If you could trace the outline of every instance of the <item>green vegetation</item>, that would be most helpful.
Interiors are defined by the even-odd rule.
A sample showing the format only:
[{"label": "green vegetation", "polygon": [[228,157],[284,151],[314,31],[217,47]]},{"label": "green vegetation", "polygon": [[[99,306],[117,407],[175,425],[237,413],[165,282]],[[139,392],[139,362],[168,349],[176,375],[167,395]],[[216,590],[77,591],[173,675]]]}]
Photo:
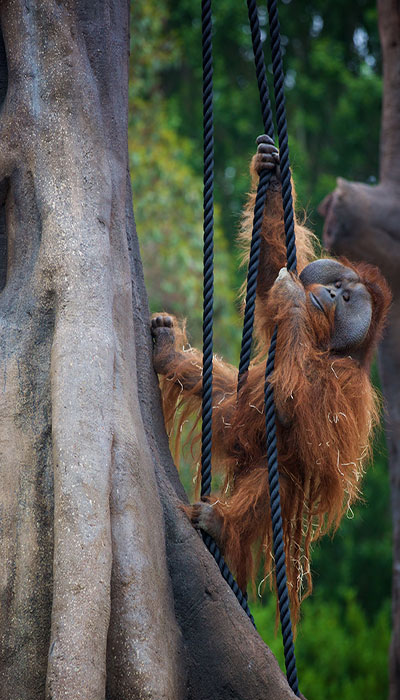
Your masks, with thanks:
[{"label": "green vegetation", "polygon": [[[168,73],[176,70],[182,59],[181,37],[168,26],[169,11],[166,3],[140,1],[134,4],[131,93],[132,103],[129,142],[135,215],[146,281],[152,312],[164,310],[189,320],[190,338],[198,344],[201,338],[202,318],[202,251],[203,245],[202,162],[197,149],[203,149],[199,130],[200,145],[178,130],[178,112],[174,118],[170,102],[162,89]],[[232,243],[222,233],[220,208],[217,204],[215,213],[215,314],[217,323],[222,320],[222,335],[220,340],[216,339],[216,350],[234,361],[240,337],[239,320],[235,302],[236,295],[234,279],[235,261],[229,250]]]},{"label": "green vegetation", "polygon": [[[133,5],[130,146],[135,215],[152,311],[165,310],[187,318],[193,344],[201,345],[202,269],[202,151],[201,48],[199,5],[188,0],[138,0]],[[322,223],[315,210],[324,196],[334,187],[337,176],[374,183],[378,175],[381,77],[376,5],[374,0],[324,2],[319,0],[297,3],[284,0],[280,5],[291,157],[300,205],[306,208],[312,226],[319,231]],[[315,593],[304,605],[296,646],[301,690],[310,700],[382,698],[387,697],[387,658],[390,624],[391,532],[386,458],[380,437],[374,465],[364,481],[364,502],[355,506],[353,519],[346,519],[333,540],[326,538],[314,551],[313,563]],[[216,351],[236,364],[239,352],[240,324],[236,296],[244,273],[238,269],[235,233],[249,183],[248,164],[262,127],[245,2],[220,1],[215,5],[214,52],[216,199]],[[259,630],[273,651],[281,658],[281,636],[274,637],[275,603],[268,593],[254,609]],[[267,31],[265,9],[259,8],[262,31]],[[270,62],[267,44],[265,48],[267,66]]]},{"label": "green vegetation", "polygon": [[[296,659],[301,690],[309,700],[323,699],[328,700],[353,700],[357,698],[370,698],[376,700],[386,700],[388,691],[387,657],[390,633],[390,603],[382,605],[380,610],[371,621],[367,618],[363,609],[357,600],[355,592],[350,589],[341,596],[337,596],[329,602],[317,593],[303,603],[303,616],[296,642]],[[276,656],[283,670],[284,666],[282,641],[280,631],[275,637],[274,630],[275,602],[271,599],[262,606],[253,606],[253,611],[260,634]]]}]

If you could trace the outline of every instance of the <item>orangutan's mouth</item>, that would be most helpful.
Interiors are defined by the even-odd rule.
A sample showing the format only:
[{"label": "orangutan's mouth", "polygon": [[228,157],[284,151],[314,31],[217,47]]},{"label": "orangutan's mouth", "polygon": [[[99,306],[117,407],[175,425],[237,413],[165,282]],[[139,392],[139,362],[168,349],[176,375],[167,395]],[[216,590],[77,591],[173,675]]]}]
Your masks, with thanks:
[{"label": "orangutan's mouth", "polygon": [[310,299],[314,306],[324,313],[325,313],[325,310],[323,306],[317,297],[311,292],[309,292]]}]

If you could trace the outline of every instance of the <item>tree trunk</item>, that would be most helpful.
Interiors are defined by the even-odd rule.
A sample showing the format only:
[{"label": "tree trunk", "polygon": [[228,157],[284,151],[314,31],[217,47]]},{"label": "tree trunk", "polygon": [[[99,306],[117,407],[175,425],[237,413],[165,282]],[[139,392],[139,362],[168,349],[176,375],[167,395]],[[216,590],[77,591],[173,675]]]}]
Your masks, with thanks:
[{"label": "tree trunk", "polygon": [[0,559],[0,700],[66,699],[98,700],[242,698],[285,700],[294,697],[271,652],[265,647],[221,577],[216,565],[178,507],[183,494],[168,450],[155,375],[152,368],[148,310],[133,218],[128,167],[127,138],[129,0],[2,0],[0,18],[5,50],[0,46],[0,260],[0,312],[3,330],[0,351],[2,386],[0,397],[1,492],[0,497],[1,554]]},{"label": "tree trunk", "polygon": [[363,260],[379,266],[390,284],[394,299],[387,328],[379,350],[379,368],[386,409],[385,413],[386,435],[389,453],[389,466],[391,483],[393,526],[393,606],[393,630],[390,657],[390,700],[397,700],[400,696],[400,274],[400,30],[400,9],[398,0],[378,0],[379,26],[383,60],[383,104],[381,134],[380,183],[374,187],[338,179],[336,190],[325,198],[320,207],[320,212],[325,217],[324,232],[324,243],[334,254],[346,256],[354,260]]}]

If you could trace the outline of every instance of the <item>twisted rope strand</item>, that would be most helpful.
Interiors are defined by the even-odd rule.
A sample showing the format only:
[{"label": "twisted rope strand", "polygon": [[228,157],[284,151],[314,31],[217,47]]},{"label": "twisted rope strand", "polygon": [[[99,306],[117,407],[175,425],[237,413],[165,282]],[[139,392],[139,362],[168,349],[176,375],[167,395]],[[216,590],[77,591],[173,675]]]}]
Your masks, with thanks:
[{"label": "twisted rope strand", "polygon": [[269,171],[263,170],[260,176],[257,191],[254,211],[251,243],[247,277],[245,309],[244,316],[242,336],[238,375],[238,391],[245,380],[250,363],[254,321],[257,282],[260,252],[261,242],[261,230],[267,192],[271,176]]},{"label": "twisted rope strand", "polygon": [[[286,668],[288,682],[294,693],[299,696],[298,681],[288,594],[282,520],[281,512],[275,410],[273,389],[268,380],[274,368],[277,339],[277,326],[272,336],[265,374],[265,408],[270,497],[273,544],[276,572],[276,581]],[[280,27],[276,0],[268,0],[268,6],[276,111],[279,146],[283,204],[287,254],[287,268],[296,272],[297,266],[292,195],[284,89],[284,76],[280,45]]]},{"label": "twisted rope strand", "polygon": [[271,516],[273,537],[273,544],[276,572],[276,581],[286,670],[288,682],[294,693],[299,696],[298,682],[292,630],[286,572],[286,567],[283,537],[283,526],[281,512],[276,429],[276,423],[273,388],[268,379],[274,367],[277,339],[277,327],[275,327],[269,351],[265,375],[265,413],[267,444],[267,457],[269,476],[269,481]]},{"label": "twisted rope strand", "polygon": [[284,90],[284,76],[280,42],[280,28],[277,4],[277,0],[268,0],[269,25],[270,33],[272,62],[274,81],[274,86],[278,139],[279,143],[281,178],[287,253],[287,268],[293,272],[297,272],[296,246],[295,241],[293,206],[288,143],[287,125]]},{"label": "twisted rope strand", "polygon": [[[213,141],[212,86],[211,0],[202,0],[203,48],[203,112],[204,134],[204,282],[203,327],[202,476],[201,498],[210,494],[211,488],[212,395],[212,354],[213,274]],[[277,329],[275,329],[267,362],[265,386],[265,402],[268,462],[272,520],[277,586],[288,683],[295,693],[299,695],[288,597],[278,474],[274,401],[272,388],[267,379],[273,370],[276,347]],[[283,70],[280,49],[279,25],[276,2],[268,2],[273,65],[282,179],[282,190],[288,262],[288,269],[296,271],[296,257],[287,132],[283,88]],[[245,318],[238,383],[248,370],[250,359],[260,244],[260,233],[270,173],[264,172],[260,177],[256,199],[247,285]],[[248,0],[248,7],[257,77],[265,132],[273,136],[272,119],[256,4],[253,0]],[[217,562],[223,576],[254,624],[246,599],[225,563],[217,545],[208,534],[202,532],[203,540]]]},{"label": "twisted rope strand", "polygon": [[[204,142],[204,192],[203,196],[204,220],[204,241],[203,254],[204,276],[203,301],[203,363],[202,414],[201,497],[206,498],[211,493],[212,413],[212,381],[213,359],[213,284],[214,280],[213,267],[213,192],[214,158],[213,125],[213,85],[212,46],[212,23],[211,0],[202,0],[202,37],[203,59],[203,120]],[[250,611],[246,597],[240,589],[228,567],[217,545],[210,535],[202,531],[203,540],[218,565],[223,577],[232,590],[254,626],[254,619]]]},{"label": "twisted rope strand", "polygon": [[252,42],[257,81],[259,90],[261,111],[265,133],[274,139],[274,130],[268,86],[266,75],[266,70],[263,50],[262,45],[260,28],[256,0],[247,0],[248,14],[252,38]]},{"label": "twisted rope strand", "polygon": [[202,39],[203,61],[203,102],[204,162],[204,190],[203,197],[204,223],[203,227],[204,235],[203,260],[204,270],[203,305],[203,366],[202,389],[202,412],[201,493],[202,498],[208,496],[211,491],[211,461],[212,439],[212,383],[213,361],[213,293],[214,273],[213,260],[214,256],[213,241],[214,208],[213,203],[214,150],[213,131],[213,77],[212,54],[212,27],[211,0],[202,0]]},{"label": "twisted rope strand", "polygon": [[247,598],[239,587],[228,567],[216,543],[209,534],[202,531],[203,540],[219,567],[221,574],[235,595],[239,603],[248,616],[254,627],[256,628],[256,626],[248,604]]},{"label": "twisted rope strand", "polygon": [[[246,297],[238,375],[238,392],[245,381],[250,362],[254,321],[254,317],[258,271],[261,240],[260,236],[267,192],[271,176],[269,171],[263,170],[260,176],[257,191],[253,219],[253,223],[246,289]],[[270,102],[263,49],[256,2],[255,0],[247,0],[248,14],[251,31],[255,67],[260,96],[261,111],[265,133],[274,138],[274,131],[271,106]]]}]

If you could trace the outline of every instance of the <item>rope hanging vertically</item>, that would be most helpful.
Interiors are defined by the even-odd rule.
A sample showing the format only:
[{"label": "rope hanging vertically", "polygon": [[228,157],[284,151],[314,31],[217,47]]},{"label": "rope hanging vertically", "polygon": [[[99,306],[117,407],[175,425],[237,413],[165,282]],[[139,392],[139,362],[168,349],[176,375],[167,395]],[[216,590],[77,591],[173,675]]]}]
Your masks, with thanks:
[{"label": "rope hanging vertically", "polygon": [[[274,366],[277,337],[277,329],[275,327],[268,356],[265,377],[265,402],[267,459],[268,465],[271,515],[278,601],[279,606],[287,676],[290,687],[298,695],[298,683],[288,594],[280,499],[278,460],[273,389],[268,380]],[[277,5],[276,1],[268,3],[270,35],[279,148],[287,255],[287,268],[296,272],[296,254],[287,129],[283,86],[284,77],[280,46],[280,32]],[[238,391],[245,380],[250,362],[261,237],[260,236],[268,185],[271,174],[264,170],[260,175],[255,204],[246,293],[246,299],[238,382]],[[273,125],[260,32],[257,7],[255,0],[247,0],[257,78],[260,95],[261,109],[265,132],[273,138]]]},{"label": "rope hanging vertically", "polygon": [[[204,291],[203,314],[203,372],[201,494],[203,498],[209,495],[211,490],[212,397],[212,355],[213,277],[213,161],[212,60],[212,33],[211,0],[202,0],[203,58],[203,113],[204,135]],[[265,405],[268,461],[271,507],[271,515],[278,596],[288,682],[294,692],[299,695],[288,595],[280,499],[274,401],[272,388],[267,379],[273,370],[277,336],[275,328],[268,357],[265,378]],[[287,131],[283,87],[284,78],[280,47],[280,32],[276,0],[269,0],[268,4],[274,84],[280,157],[288,268],[296,272],[296,254]],[[260,245],[260,234],[270,173],[264,171],[260,177],[256,199],[247,284],[246,305],[240,362],[238,388],[245,378],[250,362]],[[248,0],[248,10],[265,133],[273,137],[273,128],[256,2]],[[208,534],[202,532],[204,541],[219,565],[221,572],[235,593],[240,603],[254,623],[246,600],[233,578],[216,544]]]},{"label": "rope hanging vertically", "polygon": [[[288,682],[294,693],[299,696],[298,681],[292,629],[287,581],[280,497],[276,425],[273,388],[268,380],[274,368],[278,329],[276,327],[273,334],[267,360],[265,376],[265,409],[267,452],[273,542],[278,600],[284,649],[285,663]],[[270,32],[278,138],[279,142],[281,178],[287,253],[287,268],[295,272],[297,267],[290,168],[284,92],[284,77],[280,45],[280,29],[276,0],[268,0],[269,26]]]},{"label": "rope hanging vertically", "polygon": [[293,206],[290,167],[284,89],[284,75],[281,51],[280,27],[277,4],[277,0],[268,0],[269,28],[270,34],[272,65],[273,71],[277,129],[279,147],[283,205],[287,254],[287,269],[296,273],[297,267]]},{"label": "rope hanging vertically", "polygon": [[[214,158],[213,129],[213,79],[212,56],[212,25],[211,0],[202,0],[202,41],[203,63],[203,120],[204,142],[204,190],[203,197],[204,219],[204,244],[203,253],[204,275],[203,302],[203,370],[202,415],[201,496],[203,498],[209,495],[211,490],[212,410],[212,376],[213,354],[213,180]],[[240,604],[254,625],[254,619],[250,611],[246,597],[240,589],[228,567],[216,543],[207,533],[202,532],[203,541],[216,561],[224,578],[236,596]]]},{"label": "rope hanging vertically", "polygon": [[214,158],[213,125],[213,77],[212,54],[212,29],[211,0],[202,0],[202,42],[203,64],[203,114],[204,188],[203,197],[204,219],[203,231],[204,235],[203,261],[204,269],[203,306],[203,366],[202,389],[202,410],[201,493],[202,498],[209,495],[211,490],[212,413],[212,380],[213,358],[213,283],[214,279],[213,262],[213,222],[214,217],[213,194]]},{"label": "rope hanging vertically", "polygon": [[[239,366],[238,375],[238,391],[246,377],[250,362],[253,331],[257,281],[261,240],[260,236],[264,210],[271,173],[263,169],[259,178],[254,211],[251,242],[247,277],[245,306]],[[265,65],[256,0],[247,0],[248,14],[252,38],[252,42],[257,81],[260,95],[261,112],[265,133],[274,138],[274,131]]]}]

